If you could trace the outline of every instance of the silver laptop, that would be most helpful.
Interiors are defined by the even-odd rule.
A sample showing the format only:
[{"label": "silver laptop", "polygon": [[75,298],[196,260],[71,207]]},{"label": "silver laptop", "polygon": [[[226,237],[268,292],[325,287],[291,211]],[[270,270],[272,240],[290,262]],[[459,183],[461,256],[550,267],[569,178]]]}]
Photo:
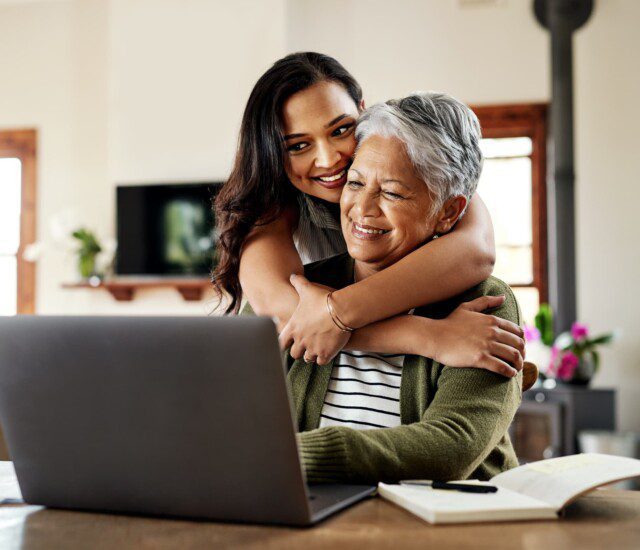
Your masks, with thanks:
[{"label": "silver laptop", "polygon": [[268,318],[118,317],[26,317],[0,318],[0,418],[25,502],[53,507],[214,520],[303,525],[311,524],[373,493],[374,487],[346,485],[306,485],[299,460],[292,409],[274,324]]}]

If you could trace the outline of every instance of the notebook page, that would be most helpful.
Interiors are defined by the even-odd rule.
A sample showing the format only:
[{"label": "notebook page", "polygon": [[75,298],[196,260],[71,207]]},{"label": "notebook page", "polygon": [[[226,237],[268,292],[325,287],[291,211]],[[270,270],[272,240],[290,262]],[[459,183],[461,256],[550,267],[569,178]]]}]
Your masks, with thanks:
[{"label": "notebook page", "polygon": [[395,485],[380,483],[377,488],[380,496],[406,509],[415,515],[431,523],[484,522],[489,522],[528,519],[556,518],[555,511],[545,503],[507,489],[499,489],[497,493],[477,494],[454,491],[433,489],[429,487],[419,487]]},{"label": "notebook page", "polygon": [[503,472],[492,478],[491,482],[499,487],[509,489],[547,503],[558,511],[572,499],[589,490],[608,483],[640,475],[640,460],[603,454],[588,453],[550,459],[531,463]]}]

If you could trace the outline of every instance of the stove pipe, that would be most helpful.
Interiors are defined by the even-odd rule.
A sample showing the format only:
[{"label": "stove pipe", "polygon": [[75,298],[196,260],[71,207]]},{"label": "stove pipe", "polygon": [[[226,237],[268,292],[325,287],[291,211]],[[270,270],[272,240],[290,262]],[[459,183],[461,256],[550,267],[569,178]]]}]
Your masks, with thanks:
[{"label": "stove pipe", "polygon": [[593,0],[534,0],[534,12],[538,21],[551,32],[552,96],[550,112],[550,126],[548,138],[548,173],[547,177],[548,201],[548,258],[549,300],[555,315],[555,331],[561,332],[569,329],[572,322],[576,320],[575,226],[574,205],[574,181],[573,66],[572,33],[588,20],[593,8]]}]

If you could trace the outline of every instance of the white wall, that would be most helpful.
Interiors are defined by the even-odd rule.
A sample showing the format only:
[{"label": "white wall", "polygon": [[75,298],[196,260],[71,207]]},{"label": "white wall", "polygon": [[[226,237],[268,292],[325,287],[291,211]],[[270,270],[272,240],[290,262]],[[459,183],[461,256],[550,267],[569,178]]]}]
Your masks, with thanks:
[{"label": "white wall", "polygon": [[[269,0],[265,1],[167,0],[71,0],[0,4],[0,128],[37,127],[39,131],[39,235],[45,239],[49,216],[73,202],[100,232],[113,232],[113,190],[115,183],[224,178],[230,166],[242,108],[253,82],[271,62],[290,50],[316,49],[338,57],[361,82],[369,103],[421,89],[443,89],[472,104],[549,100],[549,42],[547,33],[534,21],[529,0],[509,0],[463,7],[455,0]],[[620,428],[640,430],[640,300],[631,291],[640,279],[640,259],[637,242],[640,226],[634,199],[638,179],[633,161],[640,142],[636,134],[640,117],[634,103],[640,95],[640,80],[635,56],[640,50],[640,36],[635,27],[640,17],[640,3],[634,0],[597,1],[593,18],[575,37],[578,305],[580,318],[595,330],[622,329],[623,338],[606,354],[596,385],[618,387]],[[211,307],[207,302],[187,304],[173,291],[143,291],[133,303],[116,303],[102,292],[60,290],[59,284],[70,277],[74,267],[60,254],[49,253],[38,265],[38,310],[42,313],[201,313]]]},{"label": "white wall", "polygon": [[105,236],[113,236],[115,187],[118,183],[211,180],[224,179],[230,169],[243,105],[257,75],[284,53],[284,0],[234,0],[69,0],[24,2],[17,0],[0,5],[0,66],[3,70],[0,91],[0,129],[35,127],[39,133],[38,239],[48,245],[38,264],[36,297],[39,314],[200,314],[212,311],[212,300],[187,304],[174,290],[140,290],[133,302],[115,302],[105,291],[61,290],[60,283],[75,279],[74,261],[51,242],[50,218],[72,207],[78,219]]},{"label": "white wall", "polygon": [[111,90],[110,137],[110,179],[119,182],[225,178],[228,173],[235,149],[237,132],[245,102],[256,79],[284,50],[284,3],[279,0],[260,1],[162,0],[113,0],[111,4],[109,77]]},{"label": "white wall", "polygon": [[521,0],[501,2],[496,6],[459,8],[457,1],[425,0],[325,0],[321,3],[310,0],[288,0],[287,34],[289,51],[314,50],[329,53],[343,62],[363,86],[366,102],[371,103],[406,94],[416,90],[442,90],[474,104],[545,100],[549,94],[548,56],[549,48],[546,32],[534,22],[530,13],[530,2]]},{"label": "white wall", "polygon": [[[0,128],[36,128],[38,132],[38,162],[37,219],[39,240],[48,240],[48,223],[52,215],[69,207],[70,202],[85,214],[86,222],[104,230],[109,213],[103,209],[107,182],[107,133],[106,49],[107,5],[99,0],[87,0],[82,2],[33,2],[8,5],[0,7],[0,63],[2,78],[0,89]],[[37,271],[37,311],[44,313],[71,311],[92,311],[92,305],[79,293],[63,292],[59,283],[72,277],[74,270],[65,256],[51,248],[39,261]]]},{"label": "white wall", "polygon": [[598,2],[594,17],[575,40],[575,79],[577,242],[578,308],[580,316],[595,330],[620,329],[622,336],[612,349],[604,352],[601,372],[596,380],[599,386],[618,387],[620,428],[640,431],[640,300],[638,290],[640,279],[640,216],[638,212],[638,195],[640,180],[637,166],[640,120],[640,74],[638,70],[640,3],[633,0],[608,0]]}]

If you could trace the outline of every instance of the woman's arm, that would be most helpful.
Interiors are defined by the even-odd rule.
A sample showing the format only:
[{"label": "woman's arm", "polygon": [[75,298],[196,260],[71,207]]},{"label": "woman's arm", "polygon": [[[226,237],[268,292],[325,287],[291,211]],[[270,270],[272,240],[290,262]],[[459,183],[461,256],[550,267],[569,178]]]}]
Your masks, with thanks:
[{"label": "woman's arm", "polygon": [[[337,291],[333,294],[334,306],[341,320],[349,326],[357,328],[425,304],[434,303],[456,295],[487,279],[491,275],[495,259],[495,247],[491,217],[482,200],[476,195],[471,201],[467,212],[451,232],[421,247],[391,266],[359,282]],[[384,299],[370,300],[371,296],[384,297]]]},{"label": "woman's arm", "polygon": [[[444,319],[433,319],[410,315],[400,315],[362,327],[351,333],[351,337],[344,345],[345,349],[381,353],[417,355],[430,358],[452,367],[473,367],[485,369],[512,378],[523,368],[525,351],[523,332],[518,324],[481,312],[502,306],[505,296],[484,296],[462,304]],[[293,342],[288,338],[286,330],[280,333],[280,344],[283,349],[289,348],[289,355],[294,359],[303,359],[309,363],[315,359],[305,357],[305,341]],[[327,364],[331,358],[315,357],[317,364]],[[254,314],[250,308],[245,308],[242,314]],[[330,289],[323,287],[325,295]]]},{"label": "woman's arm", "polygon": [[522,330],[517,324],[493,315],[484,314],[481,312],[501,307],[505,300],[505,296],[484,296],[462,304],[444,319],[433,319],[411,315],[401,315],[369,325],[355,331],[345,348],[353,350],[395,354],[402,353],[427,357],[450,367],[477,367],[509,377],[515,376],[524,366],[525,345]]},{"label": "woman's arm", "polygon": [[[300,450],[306,474],[309,482],[352,483],[376,483],[380,481],[394,482],[401,479],[418,478],[441,480],[464,479],[470,476],[495,448],[505,434],[519,405],[521,396],[521,377],[503,378],[483,370],[473,369],[460,369],[444,367],[437,381],[437,391],[419,421],[392,428],[359,430],[343,427],[326,427],[299,434]],[[518,324],[519,318],[515,301],[511,293],[507,292],[507,302],[494,313],[505,320]],[[420,388],[410,388],[417,392]]]},{"label": "woman's arm", "polygon": [[256,227],[249,235],[241,253],[239,276],[243,291],[256,314],[274,317],[278,319],[278,328],[280,331],[295,310],[299,300],[298,295],[289,280],[292,273],[303,274],[303,266],[293,241],[293,231],[297,221],[297,213],[291,209],[286,211],[277,219],[266,225]]},{"label": "woman's arm", "polygon": [[[495,252],[491,219],[487,209],[479,197],[475,196],[471,202],[468,211],[451,232],[417,249],[393,265],[357,283],[336,291],[333,295],[333,304],[339,319],[348,326],[356,328],[405,312],[414,307],[436,302],[456,295],[486,279],[491,273],[495,259]],[[309,357],[318,357],[328,361],[343,347],[345,338],[332,321],[326,310],[325,303],[326,293],[320,290],[311,293],[307,287],[284,331],[283,344],[304,342]],[[304,284],[300,278],[291,280],[299,294]]]},{"label": "woman's arm", "polygon": [[[474,367],[481,368],[512,378],[523,368],[524,343],[522,330],[517,324],[480,312],[502,306],[505,296],[486,296],[462,304],[447,317],[439,320],[410,315],[401,315],[371,324],[353,332],[346,348],[355,350],[382,353],[398,353],[424,356],[453,367]],[[294,343],[288,351],[293,360],[303,358],[306,349],[298,343]],[[242,310],[242,315],[256,315],[249,302]],[[289,347],[290,343],[283,340],[285,332],[280,334],[280,341],[283,348]],[[325,292],[332,290],[323,286]],[[318,360],[321,365],[326,361]]]},{"label": "woman's arm", "polygon": [[380,481],[397,482],[402,479],[458,480],[468,478],[498,444],[506,432],[520,403],[520,377],[504,378],[482,370],[445,368],[438,380],[438,388],[434,399],[419,422],[388,428],[361,430],[343,427],[326,427],[298,434],[299,448],[308,483],[355,483],[374,484]]}]

